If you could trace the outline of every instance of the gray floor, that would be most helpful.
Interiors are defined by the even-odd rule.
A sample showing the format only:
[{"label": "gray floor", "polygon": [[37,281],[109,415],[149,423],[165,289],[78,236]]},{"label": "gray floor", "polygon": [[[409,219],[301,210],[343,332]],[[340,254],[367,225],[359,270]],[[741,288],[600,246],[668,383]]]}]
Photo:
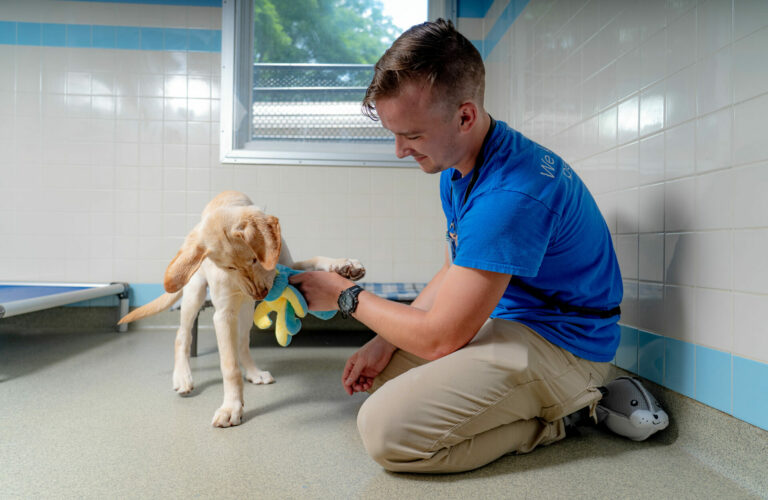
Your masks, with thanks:
[{"label": "gray floor", "polygon": [[674,421],[668,430],[640,444],[594,429],[524,456],[507,456],[480,470],[451,476],[419,476],[387,473],[367,457],[356,431],[355,416],[365,395],[347,396],[340,386],[341,369],[355,347],[300,345],[274,348],[270,338],[251,350],[259,365],[273,373],[278,382],[268,386],[245,385],[246,415],[241,427],[214,430],[209,423],[223,393],[213,332],[201,330],[200,356],[192,361],[196,389],[189,397],[178,397],[171,389],[173,330],[147,327],[124,334],[104,332],[28,335],[0,331],[0,498],[563,498],[768,498],[768,433],[686,399],[661,393]]}]

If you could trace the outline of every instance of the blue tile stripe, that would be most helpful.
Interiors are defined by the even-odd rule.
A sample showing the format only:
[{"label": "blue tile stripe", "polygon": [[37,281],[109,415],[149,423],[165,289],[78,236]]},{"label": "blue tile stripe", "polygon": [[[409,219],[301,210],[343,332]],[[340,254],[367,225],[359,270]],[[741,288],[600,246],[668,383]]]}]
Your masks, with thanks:
[{"label": "blue tile stripe", "polygon": [[191,6],[214,7],[222,7],[222,0],[69,0],[72,1],[87,2],[110,3],[127,3],[136,4],[159,5],[182,6]]},{"label": "blue tile stripe", "polygon": [[510,0],[509,4],[505,8],[489,32],[484,41],[483,48],[483,57],[486,58],[493,50],[529,2],[529,0]]},{"label": "blue tile stripe", "polygon": [[732,393],[732,354],[700,346],[695,346],[696,368],[695,378],[696,382],[695,398],[701,402],[726,413],[732,413],[731,391]]},{"label": "blue tile stripe", "polygon": [[763,429],[768,430],[768,364],[744,358],[733,354],[666,337],[627,326],[621,325],[621,340],[614,364],[626,370]]},{"label": "blue tile stripe", "polygon": [[458,2],[457,9],[457,16],[460,18],[484,18],[493,3],[493,0],[472,0],[470,1],[464,0]]},{"label": "blue tile stripe", "polygon": [[685,396],[693,398],[695,394],[695,346],[689,343],[670,338],[665,338],[665,356],[663,385]]},{"label": "blue tile stripe", "polygon": [[221,52],[221,30],[134,27],[99,25],[65,24],[0,21],[0,44],[7,45],[112,49],[170,51]]},{"label": "blue tile stripe", "polygon": [[614,360],[614,364],[632,373],[638,373],[638,330],[621,325],[621,333],[620,342]]},{"label": "blue tile stripe", "polygon": [[747,359],[734,356],[733,363],[733,415],[738,418],[764,429],[768,430],[768,365]]},{"label": "blue tile stripe", "polygon": [[12,22],[4,21],[0,21],[0,44],[15,44],[16,39],[17,35],[17,28],[16,23]]},{"label": "blue tile stripe", "polygon": [[[528,4],[530,0],[510,0],[494,24],[484,40],[471,40],[481,53],[483,60],[487,58],[515,21],[523,10]],[[483,16],[475,15],[484,6],[470,7],[476,2],[464,0],[459,3],[458,10],[458,17],[472,18],[479,17],[484,17],[490,5],[486,8]],[[485,2],[478,2],[482,4]]]}]

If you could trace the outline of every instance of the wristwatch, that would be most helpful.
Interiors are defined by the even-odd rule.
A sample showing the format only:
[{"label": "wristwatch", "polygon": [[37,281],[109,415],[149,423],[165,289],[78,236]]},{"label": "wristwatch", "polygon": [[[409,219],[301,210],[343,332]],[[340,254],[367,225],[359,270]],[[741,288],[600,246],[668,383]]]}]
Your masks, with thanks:
[{"label": "wristwatch", "polygon": [[337,301],[341,314],[344,319],[348,318],[353,313],[354,313],[358,305],[358,296],[364,289],[358,285],[354,285],[342,291]]}]

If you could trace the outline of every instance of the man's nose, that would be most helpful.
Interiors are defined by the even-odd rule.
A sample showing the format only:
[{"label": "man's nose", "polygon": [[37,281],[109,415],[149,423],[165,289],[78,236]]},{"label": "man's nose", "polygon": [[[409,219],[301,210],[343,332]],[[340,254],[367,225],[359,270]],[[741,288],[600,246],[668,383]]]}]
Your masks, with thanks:
[{"label": "man's nose", "polygon": [[407,139],[396,135],[395,138],[395,153],[398,158],[403,158],[410,155],[413,152],[409,146]]}]

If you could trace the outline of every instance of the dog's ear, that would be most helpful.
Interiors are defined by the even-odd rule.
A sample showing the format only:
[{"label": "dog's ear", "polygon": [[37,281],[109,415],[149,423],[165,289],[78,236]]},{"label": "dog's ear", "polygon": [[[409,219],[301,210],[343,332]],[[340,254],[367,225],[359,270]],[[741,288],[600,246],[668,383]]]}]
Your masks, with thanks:
[{"label": "dog's ear", "polygon": [[192,276],[198,269],[208,254],[208,250],[200,243],[197,233],[194,231],[188,235],[179,251],[167,268],[164,277],[164,287],[167,293],[173,293],[179,290],[188,283]]},{"label": "dog's ear", "polygon": [[243,239],[252,250],[263,268],[267,270],[271,270],[275,268],[278,261],[281,249],[281,233],[278,218],[269,215],[265,216],[261,215],[259,216],[248,216],[243,219],[234,234]]}]

